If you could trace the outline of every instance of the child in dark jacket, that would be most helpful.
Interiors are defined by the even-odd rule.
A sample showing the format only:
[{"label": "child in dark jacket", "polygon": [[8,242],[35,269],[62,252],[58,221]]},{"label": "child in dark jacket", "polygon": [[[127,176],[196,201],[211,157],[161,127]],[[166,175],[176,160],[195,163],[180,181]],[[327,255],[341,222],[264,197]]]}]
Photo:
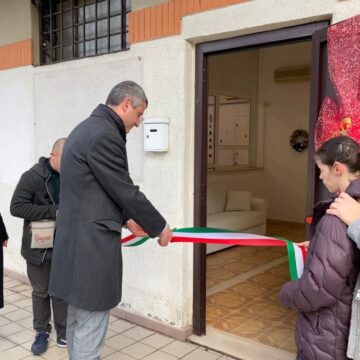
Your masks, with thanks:
[{"label": "child in dark jacket", "polygon": [[[299,280],[285,284],[281,289],[280,298],[283,304],[299,311],[295,335],[298,351],[296,360],[347,360],[346,353],[350,322],[352,297],[359,269],[359,252],[353,242],[347,236],[346,225],[338,218],[325,213],[335,198],[332,198],[326,201],[319,202],[314,208],[313,220],[310,232],[310,242],[303,274]],[[346,192],[354,198],[360,198],[360,146],[351,138],[344,136],[338,136],[326,141],[316,153],[315,160],[320,170],[320,178],[330,193]]]}]

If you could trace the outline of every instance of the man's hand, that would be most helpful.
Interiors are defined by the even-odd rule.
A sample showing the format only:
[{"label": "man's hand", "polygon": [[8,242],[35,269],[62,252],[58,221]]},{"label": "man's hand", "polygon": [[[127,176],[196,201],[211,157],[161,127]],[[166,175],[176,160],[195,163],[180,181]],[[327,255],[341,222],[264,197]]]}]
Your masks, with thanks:
[{"label": "man's hand", "polygon": [[133,233],[133,235],[140,237],[144,237],[149,235],[132,219],[129,219],[126,224],[127,228]]},{"label": "man's hand", "polygon": [[3,247],[7,247],[8,243],[8,240],[4,240],[2,244],[3,244]]},{"label": "man's hand", "polygon": [[159,245],[164,247],[168,245],[171,240],[173,235],[171,230],[168,224],[167,224],[165,228],[159,236],[158,243]]},{"label": "man's hand", "polygon": [[339,217],[345,224],[350,225],[354,221],[360,218],[360,204],[346,193],[341,193],[335,200],[327,211],[326,210],[327,214],[333,215]]}]

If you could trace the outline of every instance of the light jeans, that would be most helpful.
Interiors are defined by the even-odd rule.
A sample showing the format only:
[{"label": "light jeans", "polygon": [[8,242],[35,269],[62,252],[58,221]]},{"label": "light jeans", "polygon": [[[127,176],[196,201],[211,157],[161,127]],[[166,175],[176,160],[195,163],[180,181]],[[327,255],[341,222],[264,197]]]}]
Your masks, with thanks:
[{"label": "light jeans", "polygon": [[110,310],[106,311],[89,311],[69,304],[68,306],[67,323],[66,333],[68,350],[70,360],[99,360],[104,346],[104,342],[107,331],[109,320]]}]

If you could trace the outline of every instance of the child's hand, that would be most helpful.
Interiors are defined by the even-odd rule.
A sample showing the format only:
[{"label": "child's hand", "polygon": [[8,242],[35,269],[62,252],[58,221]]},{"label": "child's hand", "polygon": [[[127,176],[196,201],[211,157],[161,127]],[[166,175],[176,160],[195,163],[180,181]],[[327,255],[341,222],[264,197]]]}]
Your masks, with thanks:
[{"label": "child's hand", "polygon": [[298,246],[303,246],[306,250],[307,252],[309,245],[309,241],[303,241],[305,242],[297,243],[295,244]]}]

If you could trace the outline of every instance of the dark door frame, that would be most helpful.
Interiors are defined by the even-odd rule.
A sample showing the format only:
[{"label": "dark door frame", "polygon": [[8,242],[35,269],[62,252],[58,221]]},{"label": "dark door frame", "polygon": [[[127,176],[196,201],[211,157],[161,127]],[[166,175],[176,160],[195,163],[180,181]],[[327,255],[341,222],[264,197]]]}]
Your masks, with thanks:
[{"label": "dark door frame", "polygon": [[[319,113],[323,98],[327,96],[335,100],[337,99],[336,91],[331,81],[328,68],[327,29],[323,29],[313,33],[312,42],[313,47],[312,52],[312,68],[314,69],[311,80],[310,125],[310,134],[314,134],[316,121],[317,117]],[[329,198],[330,194],[319,178],[319,171],[312,160],[308,162],[308,174],[313,179],[313,183],[308,185],[308,214],[311,214],[312,209],[311,206],[318,201]],[[314,150],[314,136],[309,137],[309,147]]]},{"label": "dark door frame", "polygon": [[[209,56],[217,54],[267,47],[311,40],[314,32],[328,28],[329,21],[323,21],[285,28],[227,39],[200,44],[196,46],[196,57],[195,122],[195,132],[194,193],[194,226],[206,226],[207,156],[207,81],[208,70],[207,65]],[[206,322],[206,244],[194,244],[193,281],[193,332],[197,335],[205,335]],[[309,198],[312,205],[315,192],[314,181],[315,172],[313,168],[309,175],[309,189],[313,189]],[[311,103],[310,116],[311,114],[310,124],[314,124],[317,116],[312,117],[318,109],[315,100]],[[320,67],[316,66],[312,71],[312,81],[319,77]],[[312,83],[311,96],[316,95],[320,79],[317,84]],[[309,156],[313,156],[313,143],[310,143]],[[314,125],[310,125],[310,132],[314,129]],[[312,138],[312,132],[308,138]],[[319,92],[317,99],[321,96]]]}]

